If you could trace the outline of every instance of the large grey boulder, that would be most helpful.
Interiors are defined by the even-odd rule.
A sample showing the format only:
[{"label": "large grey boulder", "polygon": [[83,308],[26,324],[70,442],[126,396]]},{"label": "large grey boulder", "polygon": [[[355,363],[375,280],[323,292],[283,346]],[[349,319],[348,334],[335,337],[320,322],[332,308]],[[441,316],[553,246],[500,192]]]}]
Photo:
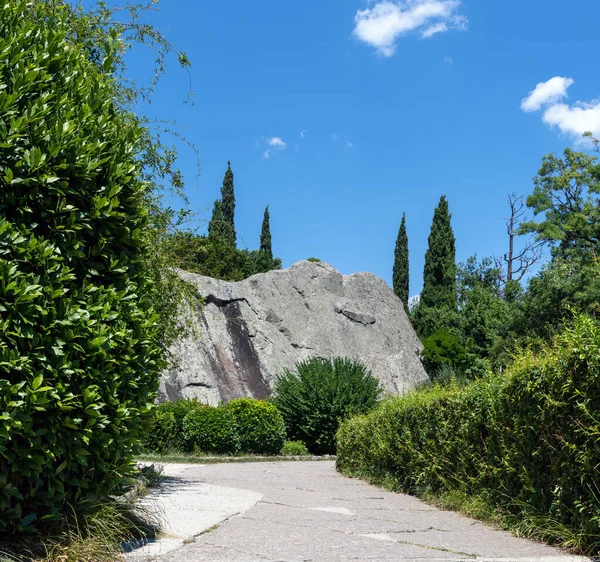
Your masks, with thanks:
[{"label": "large grey boulder", "polygon": [[194,398],[212,404],[240,397],[266,398],[277,378],[286,368],[293,369],[298,361],[314,357],[348,357],[363,362],[391,394],[402,394],[428,379],[419,357],[421,345],[404,311],[403,304],[384,281],[370,273],[359,273],[345,277],[325,263],[302,261],[287,269],[258,274],[240,282],[227,282],[189,273],[181,273],[182,279],[196,286],[204,301],[204,306],[196,311],[190,311],[194,334],[176,343],[171,350],[176,360],[175,365],[162,376],[159,393],[160,400],[174,400],[181,397]]}]

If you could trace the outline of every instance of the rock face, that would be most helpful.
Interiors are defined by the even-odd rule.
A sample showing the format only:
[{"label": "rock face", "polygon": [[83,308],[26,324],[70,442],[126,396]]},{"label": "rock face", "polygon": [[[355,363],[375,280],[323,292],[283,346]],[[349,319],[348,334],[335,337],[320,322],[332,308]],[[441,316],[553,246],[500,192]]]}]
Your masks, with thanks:
[{"label": "rock face", "polygon": [[176,359],[176,366],[162,376],[159,393],[159,399],[195,398],[213,405],[239,397],[266,398],[277,378],[287,368],[292,370],[298,361],[316,357],[342,356],[362,361],[390,394],[401,394],[428,379],[419,357],[421,345],[406,315],[402,303],[384,281],[369,272],[343,276],[326,263],[302,261],[287,269],[255,275],[241,282],[226,282],[188,273],[180,274],[184,280],[195,285],[206,305],[191,316],[195,334],[175,344],[172,351]]}]

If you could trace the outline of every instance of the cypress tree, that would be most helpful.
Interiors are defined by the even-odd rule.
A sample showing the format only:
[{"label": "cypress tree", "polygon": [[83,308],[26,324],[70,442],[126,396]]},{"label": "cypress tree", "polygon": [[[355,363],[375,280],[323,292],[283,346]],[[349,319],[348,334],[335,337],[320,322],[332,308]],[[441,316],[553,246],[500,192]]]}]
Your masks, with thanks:
[{"label": "cypress tree", "polygon": [[266,272],[274,268],[274,264],[270,228],[270,218],[268,205],[265,210],[260,237],[260,245],[257,258],[256,266],[257,272]]},{"label": "cypress tree", "polygon": [[220,199],[216,199],[214,205],[211,218],[208,227],[208,231],[210,237],[220,236],[223,232],[223,219],[222,202]]},{"label": "cypress tree", "polygon": [[408,311],[409,287],[409,258],[408,239],[406,229],[405,213],[403,214],[396,242],[394,258],[393,273],[393,288],[395,293],[402,301],[406,310]]},{"label": "cypress tree", "polygon": [[234,246],[236,243],[236,233],[234,221],[235,205],[234,182],[234,178],[230,162],[228,160],[228,168],[225,174],[221,190],[221,204],[222,218],[224,223],[223,234]]},{"label": "cypress tree", "polygon": [[455,239],[451,224],[451,218],[446,197],[442,196],[435,210],[428,242],[428,249],[425,256],[424,275],[424,285],[420,297],[420,308],[430,308],[438,310],[445,309],[453,312],[457,307],[455,248]]},{"label": "cypress tree", "polygon": [[262,226],[260,238],[260,247],[259,251],[265,255],[271,263],[273,260],[272,245],[270,229],[270,218],[268,205],[264,212],[264,216]]}]

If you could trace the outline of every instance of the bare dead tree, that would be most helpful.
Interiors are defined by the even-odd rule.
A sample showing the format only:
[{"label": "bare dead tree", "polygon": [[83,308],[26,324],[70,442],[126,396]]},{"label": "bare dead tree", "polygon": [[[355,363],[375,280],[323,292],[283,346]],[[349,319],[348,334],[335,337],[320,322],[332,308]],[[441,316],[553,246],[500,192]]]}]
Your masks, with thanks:
[{"label": "bare dead tree", "polygon": [[512,192],[508,197],[507,202],[510,212],[508,217],[503,217],[506,221],[507,232],[509,239],[509,250],[502,258],[496,260],[497,267],[503,271],[505,270],[503,277],[503,282],[519,281],[524,277],[527,272],[542,256],[542,242],[536,241],[533,237],[528,239],[524,246],[518,250],[515,249],[515,239],[518,235],[518,228],[523,219],[526,214],[526,208],[525,197]]}]

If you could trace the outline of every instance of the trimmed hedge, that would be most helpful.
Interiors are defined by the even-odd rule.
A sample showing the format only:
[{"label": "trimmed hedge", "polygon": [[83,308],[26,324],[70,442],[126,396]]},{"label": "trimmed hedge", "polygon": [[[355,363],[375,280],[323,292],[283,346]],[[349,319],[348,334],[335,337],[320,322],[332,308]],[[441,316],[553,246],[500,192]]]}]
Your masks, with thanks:
[{"label": "trimmed hedge", "polygon": [[143,434],[143,422],[152,405],[161,366],[155,315],[149,298],[153,290],[145,263],[148,256],[146,186],[139,178],[140,139],[143,133],[136,118],[116,105],[110,55],[96,66],[82,47],[69,40],[68,12],[57,3],[0,0],[0,532],[34,532],[39,526],[104,501],[135,468],[132,457]]},{"label": "trimmed hedge", "polygon": [[366,478],[407,493],[462,491],[469,496],[479,496],[491,507],[502,513],[514,526],[527,520],[537,523],[526,532],[546,540],[577,545],[592,553],[600,546],[600,327],[590,318],[580,318],[538,356],[529,351],[517,358],[508,376],[491,376],[464,387],[433,387],[384,403],[372,413],[346,421],[339,429],[337,467],[342,473]]},{"label": "trimmed hedge", "polygon": [[144,440],[143,445],[144,449],[150,452],[161,453],[159,454],[185,450],[185,441],[183,427],[184,418],[192,411],[210,407],[195,400],[187,400],[181,399],[173,402],[164,402],[157,405],[154,409],[149,428]]},{"label": "trimmed hedge", "polygon": [[278,455],[285,441],[285,426],[281,413],[272,403],[253,399],[244,398],[233,400],[226,404],[214,407],[192,400],[179,400],[172,402],[164,402],[156,406],[149,431],[144,441],[144,449],[149,453],[187,452],[197,451],[206,454],[251,454]]},{"label": "trimmed hedge", "polygon": [[240,448],[239,452],[243,454],[252,454],[275,455],[279,454],[285,442],[286,432],[283,418],[276,406],[271,403],[247,398],[231,400],[225,407],[232,413],[235,419]]},{"label": "trimmed hedge", "polygon": [[202,409],[192,410],[186,415],[183,421],[184,451],[189,452],[195,451],[205,454],[237,455],[240,451],[240,440],[235,417],[231,411],[223,407],[207,407]]}]

